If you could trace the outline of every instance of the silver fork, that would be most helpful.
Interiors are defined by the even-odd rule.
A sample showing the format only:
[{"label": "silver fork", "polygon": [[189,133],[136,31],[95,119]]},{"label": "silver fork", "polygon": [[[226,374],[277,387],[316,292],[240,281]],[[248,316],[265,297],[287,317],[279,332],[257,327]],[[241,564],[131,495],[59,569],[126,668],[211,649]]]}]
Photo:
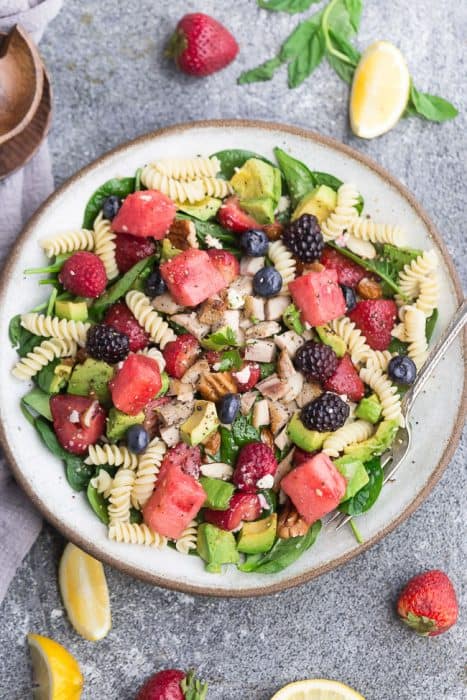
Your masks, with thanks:
[{"label": "silver fork", "polygon": [[[384,472],[383,485],[392,479],[402,464],[411,446],[412,434],[410,419],[410,412],[416,399],[434,370],[450,346],[467,322],[467,301],[465,299],[456,312],[442,336],[433,349],[428,359],[420,371],[414,383],[405,395],[402,401],[402,413],[404,417],[405,428],[400,428],[396,439],[391,449],[382,455],[381,464],[383,470],[390,465],[389,470]],[[333,522],[336,522],[336,530],[340,529],[346,524],[352,520],[353,516],[344,514],[338,511],[327,521],[326,526]]]}]

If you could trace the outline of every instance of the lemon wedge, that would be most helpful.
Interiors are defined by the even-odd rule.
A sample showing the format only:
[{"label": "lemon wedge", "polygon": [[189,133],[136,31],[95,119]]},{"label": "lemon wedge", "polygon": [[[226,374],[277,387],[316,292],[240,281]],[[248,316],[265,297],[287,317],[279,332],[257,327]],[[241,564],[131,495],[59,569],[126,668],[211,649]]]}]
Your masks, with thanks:
[{"label": "lemon wedge", "polygon": [[350,98],[350,116],[351,128],[357,136],[368,139],[376,137],[388,131],[398,122],[404,111],[408,101],[410,89],[410,74],[404,58],[399,49],[389,42],[385,41],[378,41],[370,46],[362,55],[354,74]]},{"label": "lemon wedge", "polygon": [[309,679],[292,683],[284,687],[275,694],[271,700],[366,700],[360,694],[346,685],[336,681],[321,679]]},{"label": "lemon wedge", "polygon": [[31,659],[33,670],[33,682],[34,686],[33,693],[34,700],[79,700],[83,687],[83,677],[76,659],[61,645],[49,638],[34,634],[29,634],[27,638],[31,655]]},{"label": "lemon wedge", "polygon": [[62,599],[70,621],[78,634],[90,641],[96,641],[105,637],[111,628],[111,615],[108,588],[103,567],[101,563],[74,545],[70,543],[65,546],[59,566],[59,585]]}]

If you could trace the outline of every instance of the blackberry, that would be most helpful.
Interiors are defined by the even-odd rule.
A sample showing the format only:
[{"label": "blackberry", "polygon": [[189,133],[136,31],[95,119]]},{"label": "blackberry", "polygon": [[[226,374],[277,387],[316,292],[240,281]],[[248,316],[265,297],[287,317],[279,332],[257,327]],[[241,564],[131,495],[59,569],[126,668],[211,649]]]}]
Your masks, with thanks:
[{"label": "blackberry", "polygon": [[334,431],[343,426],[349,415],[349,406],[336,394],[330,392],[326,392],[314,400],[304,406],[301,412],[301,420],[307,429],[323,432]]},{"label": "blackberry", "polygon": [[333,375],[337,369],[339,361],[335,352],[330,346],[320,343],[312,341],[308,341],[296,351],[294,362],[296,369],[303,373],[307,379],[323,382]]},{"label": "blackberry", "polygon": [[88,354],[95,359],[104,361],[111,364],[117,363],[125,359],[129,352],[130,346],[130,341],[128,336],[119,332],[112,327],[104,324],[97,324],[88,329],[86,344],[86,350]]},{"label": "blackberry", "polygon": [[324,241],[318,221],[315,216],[308,214],[304,214],[297,219],[287,224],[282,236],[285,246],[301,261],[305,263],[310,263],[320,259],[324,246]]}]

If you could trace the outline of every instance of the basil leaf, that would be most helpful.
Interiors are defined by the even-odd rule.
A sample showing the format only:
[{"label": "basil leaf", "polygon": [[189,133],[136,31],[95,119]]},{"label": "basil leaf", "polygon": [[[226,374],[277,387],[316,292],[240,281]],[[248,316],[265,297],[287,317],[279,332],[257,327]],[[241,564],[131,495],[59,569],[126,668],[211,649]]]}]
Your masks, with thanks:
[{"label": "basil leaf", "polygon": [[306,551],[313,545],[321,529],[321,522],[317,520],[309,529],[306,535],[287,539],[277,539],[271,550],[263,555],[255,555],[247,556],[245,562],[238,567],[242,572],[251,572],[269,574],[280,572],[292,564]]},{"label": "basil leaf", "polygon": [[220,461],[227,464],[234,466],[238,452],[239,448],[234,439],[232,432],[227,428],[221,425],[220,430],[221,439],[220,456]]},{"label": "basil leaf", "polygon": [[230,180],[234,174],[237,168],[241,168],[247,160],[254,158],[265,162],[275,167],[273,163],[261,155],[251,151],[242,149],[227,149],[213,154],[209,157],[218,159],[221,167],[220,174],[225,179]]},{"label": "basil leaf", "polygon": [[314,175],[306,165],[300,161],[294,158],[278,147],[275,147],[274,152],[280,168],[285,178],[290,195],[292,205],[294,208],[304,196],[314,189],[316,183]]},{"label": "basil leaf", "polygon": [[325,32],[332,30],[337,34],[347,38],[358,32],[362,10],[362,0],[336,0],[336,2],[328,4],[323,14],[323,28]]},{"label": "basil leaf", "polygon": [[139,276],[143,275],[147,270],[151,270],[156,259],[155,255],[139,261],[131,268],[100,297],[93,304],[90,308],[90,314],[94,320],[100,320],[108,307],[117,301],[129,291],[135,283]]},{"label": "basil leaf", "polygon": [[329,36],[333,45],[338,50],[334,52],[328,49],[326,56],[329,63],[339,76],[346,82],[350,84],[352,81],[354,72],[360,58],[360,53],[349,43],[345,37],[330,29]]},{"label": "basil leaf", "polygon": [[316,31],[320,29],[321,17],[322,13],[317,13],[307,20],[300,23],[282,45],[279,55],[280,60],[283,62],[298,58],[305,49],[308,43]]},{"label": "basil leaf", "polygon": [[230,327],[226,327],[206,337],[200,341],[203,348],[210,350],[220,351],[232,346],[238,346],[238,341],[235,333]]},{"label": "basil leaf", "polygon": [[288,68],[288,82],[289,88],[293,88],[297,87],[306,80],[320,63],[324,55],[325,49],[324,38],[319,25],[311,34],[308,40],[296,58],[289,63]]},{"label": "basil leaf", "polygon": [[88,501],[92,509],[100,520],[105,524],[109,524],[109,518],[107,504],[102,494],[98,493],[97,489],[89,482],[86,493]]},{"label": "basil leaf", "polygon": [[252,83],[268,81],[272,79],[276,71],[282,64],[281,58],[275,57],[252,69],[243,72],[236,81],[240,85]]},{"label": "basil leaf", "polygon": [[426,336],[427,342],[430,342],[438,319],[439,315],[438,309],[435,308],[432,313],[430,317],[427,318],[426,323]]},{"label": "basil leaf", "polygon": [[446,100],[438,96],[420,92],[412,84],[410,94],[409,109],[413,108],[417,114],[428,120],[436,122],[441,122],[455,118],[458,114],[456,107]]},{"label": "basil leaf", "polygon": [[364,464],[369,477],[369,482],[351,498],[339,505],[339,510],[349,515],[356,516],[368,511],[374,504],[379,496],[382,488],[384,476],[380,457],[376,457]]},{"label": "basil leaf", "polygon": [[229,231],[228,231],[218,224],[214,222],[199,220],[187,214],[181,214],[180,211],[177,215],[177,219],[183,219],[192,221],[195,227],[198,241],[202,247],[207,248],[206,240],[206,236],[209,235],[218,239],[222,242],[223,249],[239,257],[241,256],[241,251],[239,247],[239,237]]},{"label": "basil leaf", "polygon": [[126,178],[114,178],[109,180],[96,190],[90,198],[86,206],[83,221],[83,228],[92,229],[95,219],[102,208],[103,203],[106,198],[111,195],[115,195],[122,199],[135,190],[135,177],[128,177]]},{"label": "basil leaf", "polygon": [[232,436],[236,445],[241,447],[252,442],[260,441],[260,435],[258,430],[251,425],[247,416],[239,415],[232,424]]},{"label": "basil leaf", "polygon": [[243,366],[243,361],[238,350],[230,350],[223,352],[221,356],[220,363],[219,371],[221,372],[228,371],[232,369],[239,369]]},{"label": "basil leaf", "polygon": [[258,0],[258,4],[260,8],[275,12],[285,12],[292,14],[303,12],[308,9],[312,4],[316,4],[320,0]]}]

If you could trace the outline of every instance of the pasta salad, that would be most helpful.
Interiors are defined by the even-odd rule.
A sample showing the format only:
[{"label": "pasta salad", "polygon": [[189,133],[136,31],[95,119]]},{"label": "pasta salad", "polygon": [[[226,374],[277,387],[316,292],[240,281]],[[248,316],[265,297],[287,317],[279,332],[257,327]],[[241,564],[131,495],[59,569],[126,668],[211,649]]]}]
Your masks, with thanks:
[{"label": "pasta salad", "polygon": [[11,372],[30,386],[21,403],[22,411],[49,450],[63,461],[71,489],[85,492],[89,505],[116,542],[159,548],[169,546],[202,559],[208,571],[219,574],[228,563],[244,572],[275,573],[296,561],[316,541],[324,516],[337,509],[357,516],[375,505],[382,487],[381,455],[391,446],[403,421],[400,400],[426,359],[437,315],[439,289],[437,253],[410,248],[405,232],[398,224],[376,221],[364,211],[364,200],[356,185],[315,170],[276,147],[276,163],[250,151],[226,150],[207,157],[156,159],[138,170],[134,176],[109,180],[96,191],[85,206],[82,229],[54,233],[39,243],[49,263],[25,273],[43,276],[40,282],[53,290],[43,304],[11,319],[10,338],[20,357]]}]

